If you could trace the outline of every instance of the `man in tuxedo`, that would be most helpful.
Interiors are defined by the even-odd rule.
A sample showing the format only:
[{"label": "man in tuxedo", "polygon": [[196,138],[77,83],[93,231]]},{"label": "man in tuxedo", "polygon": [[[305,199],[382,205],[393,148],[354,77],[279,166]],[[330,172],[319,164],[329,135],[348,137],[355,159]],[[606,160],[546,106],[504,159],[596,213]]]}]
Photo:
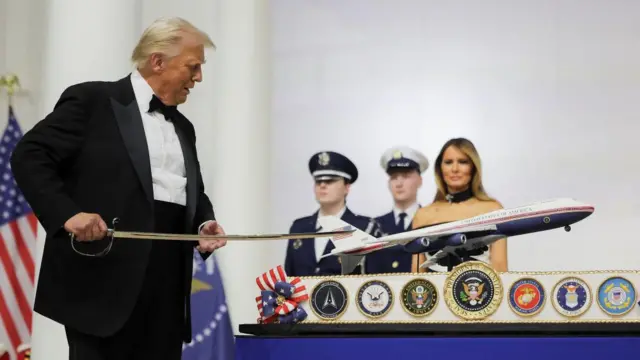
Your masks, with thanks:
[{"label": "man in tuxedo", "polygon": [[[314,180],[314,191],[319,208],[314,214],[296,219],[290,227],[290,233],[315,232],[322,230],[318,218],[325,216],[335,216],[359,229],[377,237],[381,236],[380,227],[374,219],[353,212],[346,206],[346,198],[352,185],[358,178],[358,170],[354,163],[347,157],[339,153],[331,151],[315,153],[309,160],[308,167],[310,173]],[[336,275],[342,273],[342,263],[338,256],[321,257],[331,252],[335,247],[329,237],[302,239],[289,239],[285,257],[285,272],[291,276],[307,276]],[[350,274],[363,274],[362,261],[367,261],[364,256]],[[326,232],[334,229],[325,229]]]},{"label": "man in tuxedo", "polygon": [[222,227],[216,222],[213,207],[205,192],[195,145],[195,131],[190,121],[177,110],[196,83],[201,81],[205,48],[215,47],[209,36],[181,18],[159,19],[145,30],[131,56],[136,68],[131,74],[115,82],[92,81],[73,85],[64,90],[53,111],[24,135],[12,155],[11,166],[18,185],[47,233],[34,308],[39,313],[65,326],[69,347],[69,358],[87,360],[124,359],[181,359],[182,342],[191,342],[190,293],[194,246],[205,257],[226,244],[225,240],[178,241],[174,240],[112,239],[106,229],[113,226],[116,230],[210,235],[224,234]]},{"label": "man in tuxedo", "polygon": [[[392,210],[376,219],[380,224],[384,233],[390,235],[408,231],[411,227],[413,218],[420,206],[417,200],[418,191],[422,184],[422,173],[427,170],[429,163],[425,155],[414,149],[402,146],[403,147],[393,147],[385,151],[380,158],[380,165],[388,176],[388,186],[393,199],[394,205]],[[366,269],[367,274],[411,272],[412,254],[405,251],[401,245],[397,245],[371,253],[367,256]]]}]

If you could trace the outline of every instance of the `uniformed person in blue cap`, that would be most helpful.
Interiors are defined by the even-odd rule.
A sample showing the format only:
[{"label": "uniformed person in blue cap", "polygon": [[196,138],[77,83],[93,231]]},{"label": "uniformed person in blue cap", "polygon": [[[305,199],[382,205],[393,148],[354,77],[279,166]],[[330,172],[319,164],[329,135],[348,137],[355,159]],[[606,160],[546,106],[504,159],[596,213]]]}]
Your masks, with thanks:
[{"label": "uniformed person in blue cap", "polygon": [[[429,166],[428,158],[420,152],[408,147],[393,147],[384,152],[379,163],[389,176],[388,185],[394,201],[394,205],[392,211],[376,219],[382,228],[382,232],[386,235],[394,234],[410,230],[413,218],[420,206],[417,201],[417,193],[422,184],[422,174]],[[405,252],[402,246],[399,245],[377,251],[367,255],[366,266],[366,274],[411,272],[412,254]]]},{"label": "uniformed person in blue cap", "polygon": [[[381,236],[380,227],[374,219],[354,214],[346,205],[346,199],[352,184],[358,179],[358,170],[354,163],[343,155],[336,152],[326,151],[317,153],[311,157],[308,164],[309,170],[315,181],[314,189],[316,200],[321,207],[311,216],[296,219],[290,229],[290,233],[311,232],[318,232],[321,228],[318,221],[318,216],[336,216],[348,223],[376,237]],[[314,239],[292,239],[288,242],[285,261],[285,270],[287,275],[294,276],[332,275],[341,274],[341,263],[338,256],[330,256],[320,259],[322,255],[330,252],[335,247],[328,238],[316,238]],[[351,274],[359,274],[363,273],[362,265],[358,265]]]}]

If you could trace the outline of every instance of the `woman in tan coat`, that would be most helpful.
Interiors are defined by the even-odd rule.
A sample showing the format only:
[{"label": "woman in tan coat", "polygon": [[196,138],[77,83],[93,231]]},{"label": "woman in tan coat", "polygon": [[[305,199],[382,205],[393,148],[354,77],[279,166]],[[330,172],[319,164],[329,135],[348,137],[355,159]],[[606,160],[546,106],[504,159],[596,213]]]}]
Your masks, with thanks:
[{"label": "woman in tan coat", "polygon": [[[502,209],[502,205],[487,194],[483,187],[480,157],[472,142],[464,138],[454,138],[445,143],[434,164],[435,179],[437,187],[437,192],[433,202],[428,206],[420,208],[416,214],[412,223],[412,229],[422,228],[442,223],[460,220],[497,210]],[[497,271],[507,271],[507,247],[506,238],[494,242],[488,247],[471,252],[462,257],[462,261],[478,260],[488,263]],[[437,271],[435,272],[447,271],[448,262],[453,261],[452,265],[460,264],[460,260],[450,256],[446,257],[428,269],[419,269],[418,266],[426,260],[426,252],[413,257],[412,266],[412,272]]]}]

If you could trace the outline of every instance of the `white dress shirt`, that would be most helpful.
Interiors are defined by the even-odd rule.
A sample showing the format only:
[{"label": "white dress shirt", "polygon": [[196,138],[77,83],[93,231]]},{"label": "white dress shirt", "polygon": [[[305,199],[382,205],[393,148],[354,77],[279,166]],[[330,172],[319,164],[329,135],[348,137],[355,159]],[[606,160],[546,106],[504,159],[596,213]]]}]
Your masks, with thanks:
[{"label": "white dress shirt", "polygon": [[138,71],[134,70],[131,75],[131,82],[141,116],[149,152],[154,199],[156,200],[186,205],[186,171],[180,142],[172,122],[166,120],[162,114],[156,111],[148,114],[149,103],[155,93]]},{"label": "white dress shirt", "polygon": [[[323,254],[327,244],[330,239],[327,237],[322,237],[320,238],[315,238],[314,241],[316,259],[316,263],[320,261],[320,258]],[[344,207],[334,216],[341,218],[346,211],[346,207]],[[318,213],[318,219],[316,222],[316,230],[321,226],[319,219],[325,216]],[[327,231],[326,229],[323,230]]]},{"label": "white dress shirt", "polygon": [[404,211],[394,206],[393,210],[394,216],[394,221],[397,225],[400,218],[399,214],[403,212],[407,215],[404,220],[404,229],[408,229],[411,224],[414,217],[419,208],[419,207],[418,203],[414,203],[406,209]]}]

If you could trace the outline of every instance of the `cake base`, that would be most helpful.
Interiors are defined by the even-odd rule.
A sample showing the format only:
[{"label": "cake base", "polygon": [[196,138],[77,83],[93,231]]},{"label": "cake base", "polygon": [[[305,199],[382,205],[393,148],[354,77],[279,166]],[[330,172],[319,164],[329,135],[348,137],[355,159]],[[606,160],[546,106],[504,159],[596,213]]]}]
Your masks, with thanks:
[{"label": "cake base", "polygon": [[317,323],[307,324],[240,324],[239,329],[240,333],[261,336],[289,337],[294,336],[317,336],[344,337],[365,336],[388,337],[404,337],[408,335],[421,336],[470,336],[475,337],[484,335],[489,336],[556,336],[614,336],[618,337],[627,336],[640,336],[640,323],[599,323],[595,324],[585,323],[504,323],[500,324],[472,323],[459,324],[399,323],[386,322],[388,323],[365,324],[321,324]]}]

